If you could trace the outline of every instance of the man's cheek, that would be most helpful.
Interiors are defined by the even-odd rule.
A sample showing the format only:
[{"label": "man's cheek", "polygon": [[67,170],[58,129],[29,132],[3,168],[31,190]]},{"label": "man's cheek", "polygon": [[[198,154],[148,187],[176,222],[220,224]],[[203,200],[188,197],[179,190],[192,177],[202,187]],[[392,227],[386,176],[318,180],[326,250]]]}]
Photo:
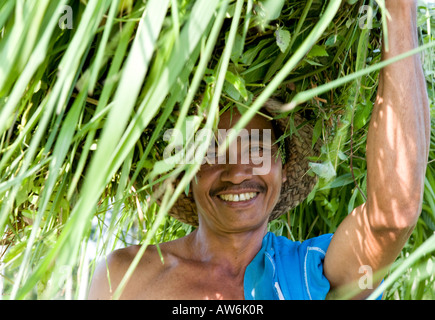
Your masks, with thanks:
[{"label": "man's cheek", "polygon": [[255,166],[253,169],[253,175],[266,175],[270,174],[271,170],[271,163],[272,163],[270,155],[261,157],[258,163],[254,163],[261,166]]}]

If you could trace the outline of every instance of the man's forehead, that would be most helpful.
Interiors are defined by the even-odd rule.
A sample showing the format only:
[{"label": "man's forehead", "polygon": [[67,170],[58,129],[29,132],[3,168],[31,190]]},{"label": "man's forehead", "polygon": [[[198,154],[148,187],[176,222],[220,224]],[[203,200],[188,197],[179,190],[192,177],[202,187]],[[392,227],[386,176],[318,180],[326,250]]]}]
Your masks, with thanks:
[{"label": "man's forehead", "polygon": [[[241,115],[236,108],[230,109],[224,112],[220,117],[218,128],[221,129],[229,129],[233,128],[240,119]],[[268,129],[273,130],[273,126],[272,122],[263,116],[258,114],[256,114],[245,127],[249,132],[252,129]]]}]

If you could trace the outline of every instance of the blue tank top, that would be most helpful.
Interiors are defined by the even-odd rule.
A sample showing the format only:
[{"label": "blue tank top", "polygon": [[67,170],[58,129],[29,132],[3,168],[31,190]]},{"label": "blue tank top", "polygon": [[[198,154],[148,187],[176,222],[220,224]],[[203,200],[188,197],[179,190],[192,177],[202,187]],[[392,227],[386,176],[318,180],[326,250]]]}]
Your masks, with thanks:
[{"label": "blue tank top", "polygon": [[[263,239],[261,249],[247,267],[244,277],[244,294],[246,300],[324,300],[330,289],[330,285],[328,280],[323,273],[323,263],[325,255],[331,241],[333,234],[327,234],[312,238],[302,242],[295,242],[281,236],[277,236],[270,232],[268,232]],[[382,294],[376,299],[377,300],[382,300]]]},{"label": "blue tank top", "polygon": [[323,274],[323,261],[327,249],[332,238],[332,234],[327,234],[300,242],[294,242],[282,236],[277,236],[269,231],[263,239],[262,246],[258,253],[247,267],[244,278],[244,291],[246,300],[324,300],[330,288],[329,282]]}]

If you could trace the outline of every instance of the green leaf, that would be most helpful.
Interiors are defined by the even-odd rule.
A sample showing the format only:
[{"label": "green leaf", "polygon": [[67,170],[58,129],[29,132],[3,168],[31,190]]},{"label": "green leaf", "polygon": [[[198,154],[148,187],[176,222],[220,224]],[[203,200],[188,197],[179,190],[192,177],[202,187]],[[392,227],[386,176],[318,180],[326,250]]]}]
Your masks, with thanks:
[{"label": "green leaf", "polygon": [[275,31],[276,42],[282,53],[283,52],[284,53],[287,49],[290,43],[291,37],[289,30],[279,29]]},{"label": "green leaf", "polygon": [[335,45],[338,39],[338,35],[336,34],[329,36],[325,43],[326,46],[331,46]]},{"label": "green leaf", "polygon": [[319,67],[323,66],[323,65],[315,61],[305,58],[306,59],[302,60],[310,65],[315,66],[321,66]]},{"label": "green leaf", "polygon": [[250,48],[244,52],[240,60],[243,64],[250,65],[252,64],[254,60],[262,49],[268,44],[271,42],[271,39],[264,39],[260,41],[256,44],[256,45],[251,48]]},{"label": "green leaf", "polygon": [[332,165],[331,161],[326,161],[328,162],[320,163],[311,163],[310,161],[309,165],[314,173],[327,181],[330,180],[336,176],[336,172],[333,165]]},{"label": "green leaf", "polygon": [[[336,188],[344,186],[355,182],[350,172],[346,174],[342,175],[332,181],[332,182],[321,188],[318,190],[324,190]],[[363,174],[358,171],[360,170],[354,170],[355,172],[355,179],[359,179],[362,175]],[[328,174],[330,174],[329,171]]]},{"label": "green leaf", "polygon": [[322,131],[323,126],[323,122],[322,119],[318,119],[316,123],[313,130],[312,145],[313,148],[314,146],[319,138],[320,138]]},{"label": "green leaf", "polygon": [[234,87],[237,91],[243,98],[246,102],[248,99],[248,94],[247,90],[245,86],[245,82],[243,78],[237,75],[236,75],[230,71],[227,71],[225,76],[225,80]]},{"label": "green leaf", "polygon": [[244,46],[244,44],[242,36],[238,33],[236,34],[236,38],[231,55],[231,60],[236,64],[237,64],[243,52]]},{"label": "green leaf", "polygon": [[324,46],[314,45],[308,54],[308,57],[312,58],[315,57],[322,57],[329,56]]},{"label": "green leaf", "polygon": [[263,7],[265,16],[265,20],[268,21],[277,19],[280,15],[285,2],[285,0],[266,0],[262,2],[261,2]]}]

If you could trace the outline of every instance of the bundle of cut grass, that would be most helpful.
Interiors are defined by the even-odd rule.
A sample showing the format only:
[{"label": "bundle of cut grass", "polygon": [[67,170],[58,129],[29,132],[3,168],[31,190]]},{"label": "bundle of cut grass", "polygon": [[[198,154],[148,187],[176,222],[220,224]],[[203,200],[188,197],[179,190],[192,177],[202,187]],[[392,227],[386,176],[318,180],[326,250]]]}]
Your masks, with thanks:
[{"label": "bundle of cut grass", "polygon": [[[291,117],[296,112],[303,112],[314,125],[313,143],[322,140],[322,154],[313,161],[312,172],[322,178],[307,201],[269,226],[274,232],[299,240],[334,230],[351,209],[364,201],[366,169],[364,155],[366,131],[377,86],[383,29],[382,1],[326,1],[242,0],[54,1],[39,0],[26,2],[9,0],[0,3],[0,243],[2,295],[12,299],[57,297],[84,298],[95,259],[88,263],[87,248],[95,242],[94,258],[104,255],[117,246],[138,243],[148,244],[177,238],[191,231],[190,227],[166,216],[177,195],[185,191],[200,166],[193,164],[169,164],[162,159],[168,143],[164,137],[166,130],[194,124],[196,129],[215,127],[220,108],[236,107],[243,115],[240,126],[247,122],[270,96],[274,96],[288,103],[282,116]],[[435,229],[435,170],[432,163],[428,175],[422,219],[404,255],[426,240]],[[434,9],[421,2],[419,24],[430,98],[434,102],[433,40]],[[170,181],[181,174],[183,178],[178,185],[165,184],[160,205],[155,204],[154,192],[161,181]],[[428,277],[419,279],[416,297],[428,297],[423,284],[433,286],[434,278]],[[403,297],[399,288],[393,288],[386,296],[392,298]]]}]

